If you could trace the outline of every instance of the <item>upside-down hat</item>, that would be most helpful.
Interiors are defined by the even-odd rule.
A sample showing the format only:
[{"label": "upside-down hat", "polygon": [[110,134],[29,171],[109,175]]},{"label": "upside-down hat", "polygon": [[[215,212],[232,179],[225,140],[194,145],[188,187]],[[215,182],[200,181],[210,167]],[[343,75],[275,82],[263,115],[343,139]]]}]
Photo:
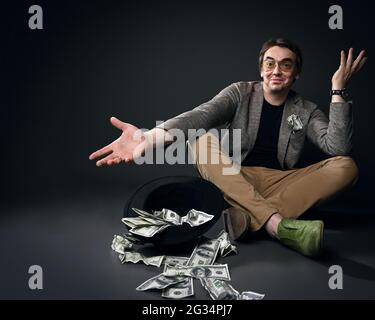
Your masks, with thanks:
[{"label": "upside-down hat", "polygon": [[204,179],[192,176],[169,176],[153,180],[139,187],[128,199],[124,209],[124,217],[133,217],[138,216],[131,208],[137,208],[150,213],[161,210],[164,208],[172,210],[182,216],[186,215],[190,209],[195,209],[215,216],[211,220],[197,227],[192,227],[185,223],[178,226],[170,226],[160,233],[151,238],[142,237],[137,235],[137,237],[147,242],[162,246],[174,245],[188,242],[197,239],[209,230],[219,219],[224,208],[224,201],[222,193],[214,184]]}]

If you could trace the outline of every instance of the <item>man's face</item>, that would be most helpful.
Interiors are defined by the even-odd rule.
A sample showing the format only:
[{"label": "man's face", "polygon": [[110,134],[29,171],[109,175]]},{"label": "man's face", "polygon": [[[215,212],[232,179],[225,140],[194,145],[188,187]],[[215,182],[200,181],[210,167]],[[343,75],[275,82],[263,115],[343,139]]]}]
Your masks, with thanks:
[{"label": "man's face", "polygon": [[267,50],[264,55],[263,60],[261,71],[261,76],[263,79],[265,89],[268,89],[269,92],[276,93],[288,90],[292,87],[294,80],[299,78],[299,74],[297,73],[296,62],[296,57],[294,53],[287,48],[280,47],[278,46],[274,46]]}]

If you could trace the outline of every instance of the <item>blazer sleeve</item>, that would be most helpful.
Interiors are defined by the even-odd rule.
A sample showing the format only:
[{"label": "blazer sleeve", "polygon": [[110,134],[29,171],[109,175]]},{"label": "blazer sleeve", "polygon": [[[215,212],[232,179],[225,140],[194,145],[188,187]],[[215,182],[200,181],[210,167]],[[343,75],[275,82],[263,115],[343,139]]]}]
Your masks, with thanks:
[{"label": "blazer sleeve", "polygon": [[347,102],[345,103],[331,103],[330,106],[329,119],[327,119],[326,115],[320,110],[317,107],[312,111],[307,130],[307,135],[308,139],[321,149],[325,153],[332,156],[347,155],[351,152],[352,148],[353,123],[352,106],[352,102]]},{"label": "blazer sleeve", "polygon": [[168,120],[157,126],[166,130],[175,129],[179,129],[183,131],[186,138],[188,135],[188,129],[204,129],[207,131],[210,129],[231,121],[235,113],[237,107],[239,103],[241,94],[240,95],[239,83],[233,83],[224,89],[209,101],[204,103],[193,109]]}]

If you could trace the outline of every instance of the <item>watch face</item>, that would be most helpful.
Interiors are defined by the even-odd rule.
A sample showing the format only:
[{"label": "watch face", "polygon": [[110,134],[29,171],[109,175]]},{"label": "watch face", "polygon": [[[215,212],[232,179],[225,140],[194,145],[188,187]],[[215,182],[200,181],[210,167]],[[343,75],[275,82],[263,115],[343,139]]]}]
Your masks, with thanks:
[{"label": "watch face", "polygon": [[343,90],[339,92],[339,96],[340,94],[345,100],[348,96],[348,94],[346,90]]},{"label": "watch face", "polygon": [[349,96],[346,90],[332,90],[331,95],[338,95],[344,98],[344,99],[348,97]]}]

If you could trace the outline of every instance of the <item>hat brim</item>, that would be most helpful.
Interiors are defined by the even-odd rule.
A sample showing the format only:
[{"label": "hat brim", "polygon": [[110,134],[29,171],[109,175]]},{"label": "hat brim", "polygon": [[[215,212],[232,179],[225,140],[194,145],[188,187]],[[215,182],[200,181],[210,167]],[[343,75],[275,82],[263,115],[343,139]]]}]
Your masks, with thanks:
[{"label": "hat brim", "polygon": [[200,226],[194,227],[184,223],[183,225],[169,227],[160,233],[151,238],[137,236],[145,242],[149,242],[158,245],[163,246],[174,245],[191,241],[197,239],[211,228],[217,221],[220,217],[224,206],[224,201],[222,193],[220,189],[210,182],[201,178],[189,176],[173,176],[169,177],[164,177],[153,180],[139,187],[128,200],[124,209],[124,217],[134,217],[138,215],[131,208],[136,208],[141,209],[150,213],[154,211],[166,208],[174,211],[181,216],[187,214],[189,210],[194,209],[205,212],[214,216],[211,220]]}]

